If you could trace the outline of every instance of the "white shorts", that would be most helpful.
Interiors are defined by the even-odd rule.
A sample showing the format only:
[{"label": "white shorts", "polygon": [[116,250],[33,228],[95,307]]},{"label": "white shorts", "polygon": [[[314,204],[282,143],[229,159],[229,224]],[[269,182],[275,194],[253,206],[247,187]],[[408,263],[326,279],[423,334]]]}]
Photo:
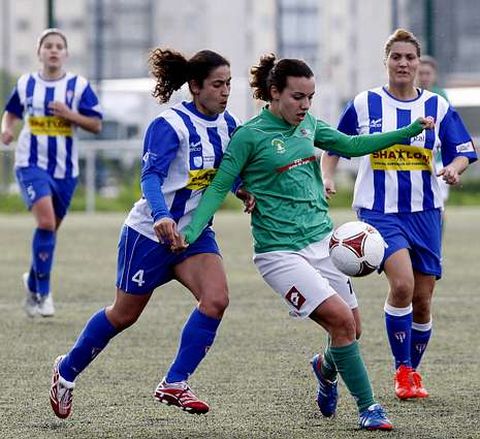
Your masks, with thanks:
[{"label": "white shorts", "polygon": [[290,310],[290,315],[294,317],[306,318],[326,299],[336,293],[353,309],[359,307],[350,278],[339,271],[333,264],[329,256],[328,249],[329,235],[321,241],[314,243],[299,251],[277,251],[255,254],[253,260],[258,270],[268,285],[284,299]]}]

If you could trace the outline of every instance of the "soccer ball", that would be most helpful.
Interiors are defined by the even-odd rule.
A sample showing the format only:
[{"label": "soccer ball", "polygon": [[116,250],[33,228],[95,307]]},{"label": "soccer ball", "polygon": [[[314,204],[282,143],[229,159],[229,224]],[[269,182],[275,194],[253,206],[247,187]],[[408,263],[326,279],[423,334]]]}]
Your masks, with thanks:
[{"label": "soccer ball", "polygon": [[335,266],[343,273],[349,276],[356,277],[360,277],[368,275],[378,268],[383,260],[386,244],[381,235],[374,227],[366,223],[359,221],[354,221],[345,223],[334,230],[329,242],[329,252]]}]

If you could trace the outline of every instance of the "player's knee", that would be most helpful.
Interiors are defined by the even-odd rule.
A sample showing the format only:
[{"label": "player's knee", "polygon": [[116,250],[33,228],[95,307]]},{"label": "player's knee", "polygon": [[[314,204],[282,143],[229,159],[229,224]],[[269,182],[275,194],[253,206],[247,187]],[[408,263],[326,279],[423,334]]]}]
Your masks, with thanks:
[{"label": "player's knee", "polygon": [[44,230],[53,231],[52,232],[56,230],[56,222],[55,218],[51,218],[50,216],[39,216],[37,220],[37,227],[40,229]]},{"label": "player's knee", "polygon": [[346,314],[335,319],[335,324],[331,328],[331,337],[334,342],[353,342],[357,337],[356,325],[353,316]]},{"label": "player's knee", "polygon": [[414,287],[414,282],[413,278],[401,278],[395,279],[390,281],[391,289],[391,293],[393,297],[401,300],[406,299],[411,300],[413,295]]},{"label": "player's knee", "polygon": [[203,295],[199,303],[199,309],[206,314],[212,317],[221,318],[229,304],[228,290],[226,289],[221,289],[214,293],[213,294]]},{"label": "player's knee", "polygon": [[420,300],[416,299],[413,303],[413,309],[414,317],[415,321],[428,321],[430,320],[431,312],[431,300],[427,298]]},{"label": "player's knee", "polygon": [[139,314],[132,312],[120,312],[113,307],[107,307],[106,311],[108,319],[115,328],[119,331],[126,329],[134,324],[138,320]]}]

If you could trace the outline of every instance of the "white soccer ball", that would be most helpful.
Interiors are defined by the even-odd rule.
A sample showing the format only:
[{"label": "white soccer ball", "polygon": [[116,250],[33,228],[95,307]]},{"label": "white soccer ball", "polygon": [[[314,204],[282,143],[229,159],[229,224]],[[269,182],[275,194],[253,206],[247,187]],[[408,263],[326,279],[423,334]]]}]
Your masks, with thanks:
[{"label": "white soccer ball", "polygon": [[359,221],[353,221],[344,224],[335,229],[330,239],[329,246],[329,252],[335,266],[343,273],[349,276],[356,277],[366,276],[376,270],[380,265],[383,260],[386,244],[380,233],[372,226],[366,223]]}]

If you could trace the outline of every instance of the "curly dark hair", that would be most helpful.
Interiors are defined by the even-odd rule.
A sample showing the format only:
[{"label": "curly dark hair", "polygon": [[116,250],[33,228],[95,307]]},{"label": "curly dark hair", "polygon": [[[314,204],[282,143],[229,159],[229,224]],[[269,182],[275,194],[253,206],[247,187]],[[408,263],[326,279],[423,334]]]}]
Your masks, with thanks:
[{"label": "curly dark hair", "polygon": [[193,57],[188,60],[185,56],[180,53],[170,49],[155,48],[150,52],[149,59],[150,72],[156,78],[156,84],[152,95],[162,103],[168,102],[173,92],[181,88],[184,83],[193,81],[201,86],[203,82],[215,68],[226,65],[230,67],[230,63],[222,56],[217,53],[210,50],[203,50],[196,53]]}]

